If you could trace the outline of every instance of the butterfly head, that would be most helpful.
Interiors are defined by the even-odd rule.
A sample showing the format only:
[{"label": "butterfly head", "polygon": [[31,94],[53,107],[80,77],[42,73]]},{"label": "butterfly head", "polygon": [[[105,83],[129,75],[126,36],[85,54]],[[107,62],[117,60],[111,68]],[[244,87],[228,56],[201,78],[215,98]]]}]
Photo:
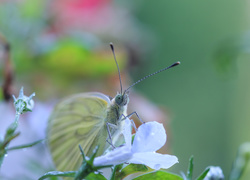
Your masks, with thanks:
[{"label": "butterfly head", "polygon": [[115,103],[120,106],[124,106],[128,104],[129,100],[129,98],[128,93],[126,93],[120,94],[120,93],[116,95],[115,99]]}]

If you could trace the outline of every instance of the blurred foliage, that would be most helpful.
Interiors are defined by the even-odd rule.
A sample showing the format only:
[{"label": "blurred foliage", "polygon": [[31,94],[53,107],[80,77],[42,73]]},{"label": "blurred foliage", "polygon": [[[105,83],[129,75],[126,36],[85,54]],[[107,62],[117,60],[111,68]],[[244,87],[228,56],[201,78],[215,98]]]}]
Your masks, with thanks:
[{"label": "blurred foliage", "polygon": [[[84,48],[83,45],[78,42],[70,40],[63,40],[58,42],[58,46],[54,48],[48,53],[43,56],[40,61],[41,66],[37,66],[43,70],[47,72],[52,74],[54,73],[60,75],[56,78],[70,78],[68,79],[87,77],[99,77],[103,75],[112,74],[117,73],[117,69],[114,63],[113,57],[112,53],[103,51],[95,51]],[[116,52],[119,60],[119,66],[124,69],[124,65],[126,58],[125,53],[121,54],[122,53]]]},{"label": "blurred foliage", "polygon": [[216,51],[214,56],[214,60],[216,67],[220,73],[225,73],[228,75],[232,74],[236,71],[237,67],[237,60],[240,55],[245,54],[250,54],[250,33],[248,32],[237,37],[228,39],[221,42]]},{"label": "blurred foliage", "polygon": [[[66,93],[65,87],[72,87],[72,84],[77,84],[82,83],[84,88],[84,78],[90,82],[95,79],[117,75],[117,70],[111,50],[108,50],[108,41],[104,49],[101,38],[86,31],[78,30],[72,30],[67,26],[63,26],[58,29],[56,27],[57,20],[52,16],[50,4],[46,1],[36,0],[34,1],[26,0],[23,2],[4,2],[0,7],[0,30],[8,40],[12,48],[11,50],[12,60],[14,62],[16,81],[24,83],[37,92],[40,96],[48,99],[53,96],[62,96],[61,94],[56,95],[56,92]],[[115,49],[120,68],[124,69],[127,63],[128,57],[125,46],[120,43],[120,48]],[[49,88],[51,84],[55,85],[53,90]],[[47,85],[49,85],[40,92],[41,88]],[[1,67],[0,72],[3,71],[4,67]],[[85,88],[87,90],[88,83]]]},{"label": "blurred foliage", "polygon": [[[178,172],[184,169],[183,163],[187,161],[188,157],[192,154],[196,157],[197,169],[200,173],[208,164],[221,166],[225,174],[228,174],[232,167],[232,163],[239,145],[245,141],[249,141],[249,111],[249,85],[248,81],[249,73],[249,56],[242,56],[242,51],[244,54],[247,52],[249,40],[244,33],[249,32],[249,10],[248,1],[240,1],[226,0],[218,1],[214,0],[210,1],[186,1],[182,0],[176,1],[147,1],[137,1],[135,8],[135,13],[140,21],[152,29],[157,40],[156,47],[153,52],[146,57],[149,63],[144,68],[144,73],[147,74],[153,69],[158,69],[163,66],[168,62],[174,60],[180,60],[182,64],[178,68],[171,70],[165,75],[159,75],[153,80],[149,79],[145,84],[136,87],[150,98],[159,104],[166,105],[172,119],[171,123],[173,140],[172,141],[173,148],[181,163],[173,168]],[[249,179],[249,176],[245,176],[245,180]],[[193,176],[197,176],[197,172]]]}]

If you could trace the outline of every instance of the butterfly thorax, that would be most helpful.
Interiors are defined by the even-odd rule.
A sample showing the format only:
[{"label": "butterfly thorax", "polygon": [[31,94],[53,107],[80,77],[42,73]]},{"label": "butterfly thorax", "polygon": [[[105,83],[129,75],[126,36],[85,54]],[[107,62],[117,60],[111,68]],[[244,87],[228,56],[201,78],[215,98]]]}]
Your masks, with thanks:
[{"label": "butterfly thorax", "polygon": [[114,98],[112,99],[110,104],[108,108],[107,109],[107,122],[115,125],[119,125],[120,122],[123,117],[122,116],[122,115],[126,116],[127,114],[127,107],[129,100],[128,95],[126,94],[119,94]]}]

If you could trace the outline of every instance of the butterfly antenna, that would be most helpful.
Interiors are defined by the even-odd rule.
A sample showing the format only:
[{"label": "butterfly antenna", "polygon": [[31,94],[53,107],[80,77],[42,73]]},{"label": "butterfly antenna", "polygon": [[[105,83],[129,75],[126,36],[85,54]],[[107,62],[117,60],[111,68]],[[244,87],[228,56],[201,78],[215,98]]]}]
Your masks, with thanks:
[{"label": "butterfly antenna", "polygon": [[116,59],[116,55],[115,55],[113,43],[111,41],[110,46],[114,57],[117,67],[119,76],[121,91],[121,95],[122,93],[122,87],[121,76],[120,71],[117,60]]},{"label": "butterfly antenna", "polygon": [[153,73],[148,75],[137,81],[127,88],[124,92],[124,93],[130,89],[130,88],[144,80],[154,75],[166,70],[176,66],[180,64],[179,60],[178,62],[175,63],[167,67]]}]

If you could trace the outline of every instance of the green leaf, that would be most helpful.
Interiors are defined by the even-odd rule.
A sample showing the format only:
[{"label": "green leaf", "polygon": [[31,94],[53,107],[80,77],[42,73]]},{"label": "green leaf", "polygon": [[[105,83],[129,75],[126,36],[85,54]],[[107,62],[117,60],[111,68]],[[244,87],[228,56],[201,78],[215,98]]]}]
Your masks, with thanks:
[{"label": "green leaf", "polygon": [[85,179],[88,180],[107,180],[103,175],[99,173],[99,174],[92,173],[88,175]]},{"label": "green leaf", "polygon": [[1,150],[0,151],[0,169],[1,167],[1,166],[3,162],[4,158],[6,154],[6,153],[5,149]]},{"label": "green leaf", "polygon": [[147,172],[148,170],[148,169],[145,165],[139,164],[130,164],[124,168],[118,173],[116,173],[115,179],[122,179],[131,174],[138,172]]},{"label": "green leaf", "polygon": [[183,180],[183,178],[177,175],[173,174],[163,171],[156,171],[148,173],[147,173],[137,177],[132,180],[161,180],[165,179],[170,180]]},{"label": "green leaf", "polygon": [[99,148],[98,146],[94,149],[93,153],[89,160],[86,160],[85,155],[81,146],[79,144],[79,148],[81,152],[83,160],[82,164],[79,169],[76,173],[75,176],[75,180],[80,180],[84,178],[90,174],[91,173],[95,171],[94,167],[93,166],[93,162]]},{"label": "green leaf", "polygon": [[[81,166],[80,167],[78,171],[76,171],[75,176],[75,180],[79,180],[86,179],[86,177],[90,175],[91,173],[96,172],[100,169],[108,167],[112,167],[110,165],[106,166],[95,166],[93,165],[94,159],[96,156],[97,152],[99,148],[97,145],[93,152],[93,153],[90,158],[86,158],[81,146],[79,145],[80,150],[82,155],[83,161]],[[100,175],[99,177],[101,177]]]},{"label": "green leaf", "polygon": [[4,141],[2,146],[5,147],[14,139],[20,135],[20,132],[16,133],[12,135],[9,135],[5,137]]},{"label": "green leaf", "polygon": [[39,141],[35,141],[35,142],[23,145],[17,146],[12,147],[7,149],[7,151],[9,151],[13,150],[26,148],[31,147],[37,144],[42,142],[44,140],[37,140]]},{"label": "green leaf", "polygon": [[61,172],[59,171],[53,171],[46,173],[37,180],[42,180],[47,178],[50,177],[58,177],[56,176],[65,177],[75,177],[76,172],[74,171]]},{"label": "green leaf", "polygon": [[123,164],[118,164],[120,165],[115,165],[113,169],[112,167],[112,174],[110,178],[110,180],[115,180],[116,179],[116,175],[119,174],[119,173],[123,166]]},{"label": "green leaf", "polygon": [[86,162],[86,158],[83,150],[80,144],[79,143],[79,147],[83,160],[83,162]]},{"label": "green leaf", "polygon": [[196,180],[203,180],[207,174],[209,172],[210,168],[206,168],[202,173]]},{"label": "green leaf", "polygon": [[193,156],[191,156],[189,160],[189,165],[187,173],[187,180],[192,180],[193,172]]},{"label": "green leaf", "polygon": [[7,129],[4,137],[5,141],[7,140],[5,139],[8,139],[13,136],[15,131],[18,126],[17,122],[16,121],[12,123],[11,123]]},{"label": "green leaf", "polygon": [[[98,147],[97,145],[93,151],[93,153],[90,158],[88,162],[87,160],[88,164],[90,164],[92,167],[93,165],[93,163],[99,149],[99,145]],[[80,150],[83,152],[81,148]],[[84,155],[84,154],[83,153],[83,155]],[[84,158],[84,157],[83,156],[83,158]]]}]

